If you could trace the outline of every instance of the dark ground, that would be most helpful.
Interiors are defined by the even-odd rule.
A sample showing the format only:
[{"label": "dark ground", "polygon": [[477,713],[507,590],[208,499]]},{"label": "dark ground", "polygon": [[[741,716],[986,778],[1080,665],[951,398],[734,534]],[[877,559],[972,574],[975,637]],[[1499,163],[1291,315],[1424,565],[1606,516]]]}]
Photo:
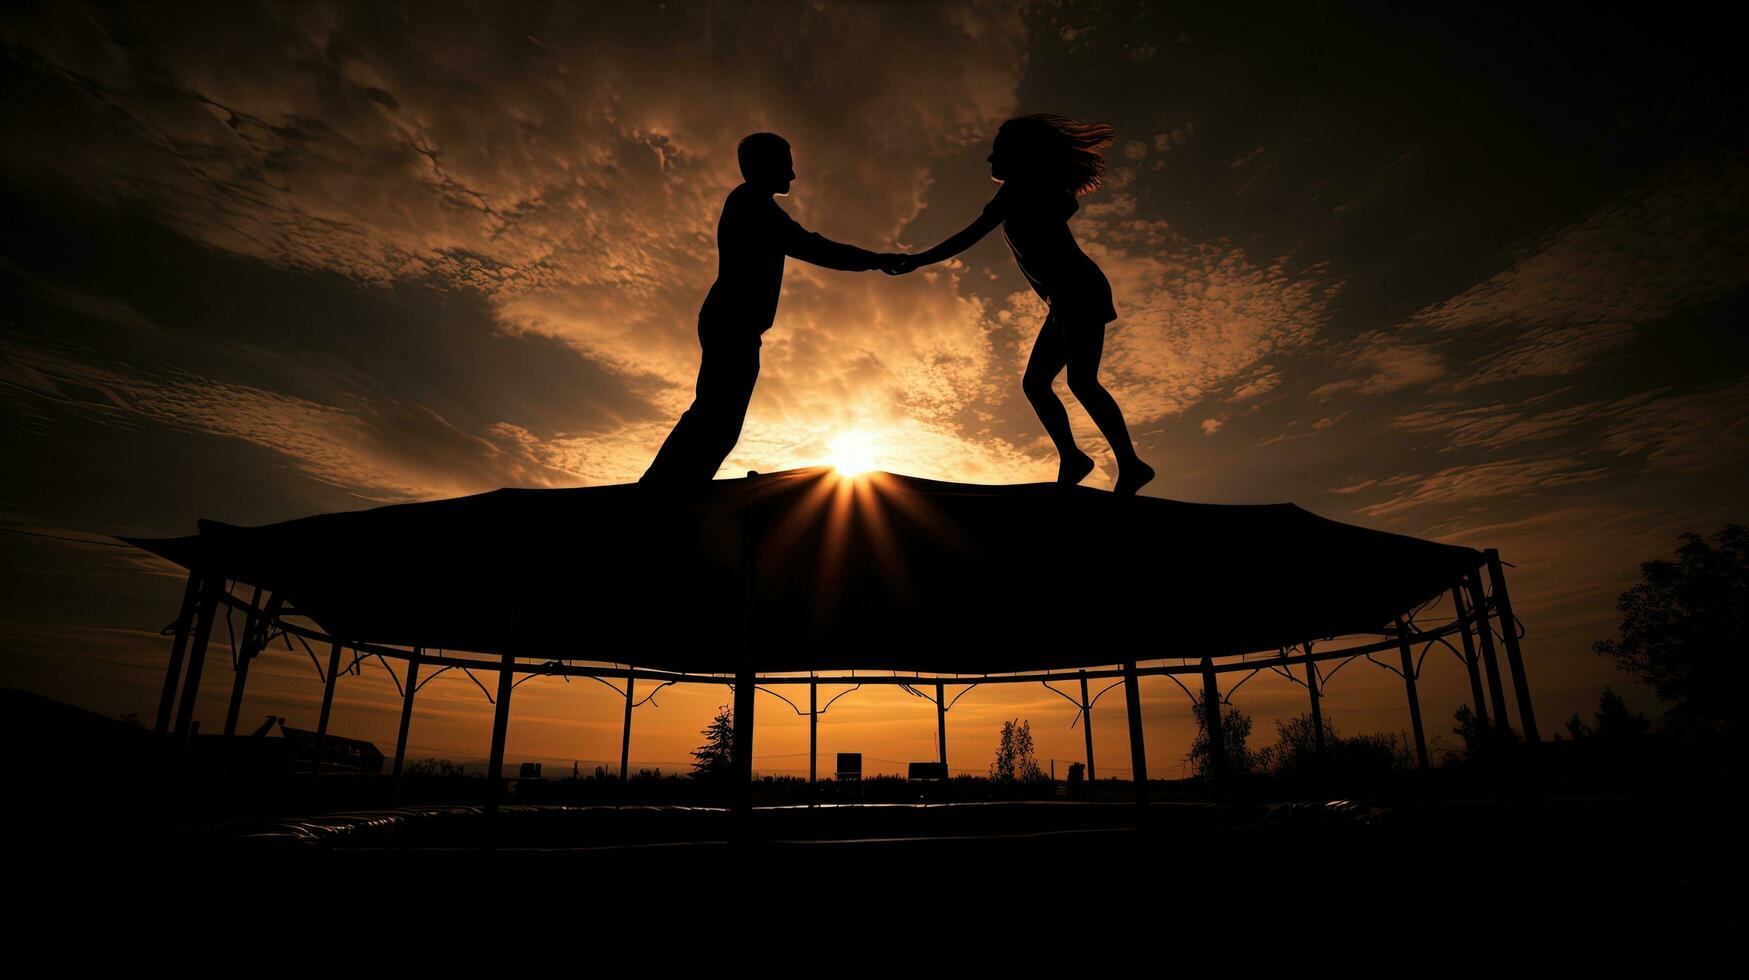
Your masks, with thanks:
[{"label": "dark ground", "polygon": [[[94,717],[35,718],[34,744],[15,731],[11,745],[55,745],[29,758],[5,807],[12,893],[37,897],[41,908],[76,908],[126,922],[231,921],[231,936],[297,933],[296,910],[347,908],[375,928],[401,920],[428,930],[447,922],[514,931],[560,923],[614,924],[633,932],[679,922],[707,932],[811,924],[812,934],[905,937],[924,946],[992,930],[1049,945],[1095,940],[1184,942],[1214,932],[1270,944],[1384,943],[1502,942],[1606,960],[1735,944],[1744,863],[1740,811],[1733,794],[1681,792],[1535,792],[1523,784],[1497,795],[1440,793],[1463,783],[1426,781],[1418,793],[1388,797],[1184,802],[1185,788],[1160,785],[1145,811],[1107,786],[1100,802],[1038,801],[760,806],[744,824],[717,806],[506,802],[494,818],[472,803],[360,808],[235,780],[224,790],[166,764],[162,740]],[[101,776],[73,775],[65,759],[110,759]],[[340,795],[370,796],[355,784]]]}]

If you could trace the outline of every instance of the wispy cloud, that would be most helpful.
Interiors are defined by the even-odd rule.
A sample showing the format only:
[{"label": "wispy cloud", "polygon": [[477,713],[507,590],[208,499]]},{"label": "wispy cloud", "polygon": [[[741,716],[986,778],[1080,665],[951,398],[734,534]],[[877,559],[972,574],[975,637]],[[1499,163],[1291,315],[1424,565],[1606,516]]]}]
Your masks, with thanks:
[{"label": "wispy cloud", "polygon": [[1392,425],[1409,431],[1442,433],[1448,440],[1441,453],[1471,447],[1498,450],[1558,439],[1619,457],[1641,457],[1646,466],[1669,470],[1698,471],[1749,458],[1749,377],[1678,393],[1665,388],[1634,393],[1609,401],[1589,401],[1541,411],[1529,410],[1540,399],[1518,404],[1499,402],[1476,406],[1447,402],[1393,418]]},{"label": "wispy cloud", "polygon": [[1676,309],[1717,298],[1749,280],[1749,164],[1741,155],[1684,162],[1669,172],[1605,204],[1576,224],[1557,230],[1517,250],[1524,255],[1499,274],[1412,316],[1406,325],[1444,332],[1502,327],[1604,328],[1660,321]]},{"label": "wispy cloud", "polygon": [[1609,352],[1628,345],[1634,338],[1637,329],[1630,322],[1559,326],[1533,325],[1517,332],[1513,338],[1477,360],[1467,374],[1450,382],[1450,390],[1459,391],[1522,377],[1557,377],[1578,374]]},{"label": "wispy cloud", "polygon": [[0,379],[106,426],[135,427],[150,422],[176,429],[238,439],[280,453],[307,477],[375,499],[404,499],[467,493],[507,485],[563,485],[577,482],[575,475],[530,458],[523,447],[464,432],[425,406],[382,399],[334,405],[222,381],[171,368],[158,370],[126,369],[95,364],[52,349],[0,338],[7,364]]},{"label": "wispy cloud", "polygon": [[1447,441],[1437,450],[1443,453],[1473,447],[1500,449],[1537,441],[1570,437],[1581,428],[1610,418],[1652,397],[1653,393],[1645,392],[1612,402],[1592,401],[1539,412],[1530,411],[1527,404],[1498,402],[1472,406],[1450,401],[1432,403],[1426,409],[1394,417],[1391,425],[1408,431],[1442,433]]},{"label": "wispy cloud", "polygon": [[1261,395],[1279,384],[1263,365],[1273,356],[1307,347],[1330,320],[1332,302],[1344,285],[1323,264],[1309,264],[1285,255],[1261,260],[1229,240],[1195,241],[1171,230],[1165,222],[1138,216],[1134,199],[1120,193],[1105,201],[1083,207],[1085,250],[1101,264],[1112,284],[1120,318],[1108,328],[1103,374],[1133,424],[1150,422],[1183,412],[1238,379],[1257,373],[1235,398]]},{"label": "wispy cloud", "polygon": [[1519,378],[1572,376],[1632,343],[1643,326],[1665,320],[1676,311],[1717,300],[1749,282],[1749,163],[1741,154],[1686,161],[1601,205],[1581,220],[1515,246],[1505,269],[1449,298],[1433,303],[1391,328],[1360,332],[1341,349],[1338,362],[1350,376],[1318,386],[1311,394],[1321,397],[1344,391],[1371,396],[1423,385],[1431,393],[1454,393]]},{"label": "wispy cloud", "polygon": [[1600,448],[1621,455],[1643,455],[1647,466],[1675,472],[1699,472],[1749,460],[1749,377],[1728,384],[1709,386],[1690,392],[1670,395],[1620,407],[1601,434]]},{"label": "wispy cloud", "polygon": [[[1356,513],[1377,517],[1392,515],[1417,507],[1454,504],[1481,498],[1504,497],[1522,500],[1542,491],[1604,479],[1610,474],[1610,467],[1590,465],[1580,459],[1569,457],[1509,460],[1446,468],[1426,475],[1405,476],[1408,489],[1388,499],[1356,508]],[[1349,486],[1332,492],[1352,492],[1362,488]]]},{"label": "wispy cloud", "polygon": [[1383,331],[1374,330],[1361,333],[1347,344],[1338,363],[1354,371],[1363,372],[1358,376],[1327,383],[1314,388],[1309,394],[1315,398],[1322,398],[1338,392],[1351,390],[1362,395],[1378,395],[1434,381],[1447,373],[1443,359],[1432,346],[1403,342],[1397,335]]},{"label": "wispy cloud", "polygon": [[1282,378],[1280,373],[1268,365],[1259,366],[1257,376],[1235,387],[1229,401],[1238,402],[1258,397],[1268,393],[1280,385]]}]

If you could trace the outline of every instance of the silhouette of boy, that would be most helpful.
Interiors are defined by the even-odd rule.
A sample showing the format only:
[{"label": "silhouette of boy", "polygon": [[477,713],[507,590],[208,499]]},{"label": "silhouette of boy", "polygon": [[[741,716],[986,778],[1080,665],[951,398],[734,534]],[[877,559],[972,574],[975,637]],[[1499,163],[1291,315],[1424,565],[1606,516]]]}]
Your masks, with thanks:
[{"label": "silhouette of boy", "polygon": [[808,232],[779,207],[772,195],[787,195],[795,176],[789,142],[774,133],[753,133],[739,142],[737,155],[744,182],[733,189],[725,201],[718,226],[719,273],[700,310],[698,330],[702,354],[695,399],[676,424],[639,482],[671,484],[710,481],[737,443],[759,371],[760,336],[774,324],[786,255],[828,268],[850,271],[897,268],[903,257],[892,253],[875,253]]}]

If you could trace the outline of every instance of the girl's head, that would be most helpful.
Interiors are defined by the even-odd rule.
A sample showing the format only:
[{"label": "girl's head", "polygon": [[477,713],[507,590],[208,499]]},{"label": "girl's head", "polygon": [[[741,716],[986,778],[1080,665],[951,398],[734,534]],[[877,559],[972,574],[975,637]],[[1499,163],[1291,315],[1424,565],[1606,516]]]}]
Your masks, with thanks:
[{"label": "girl's head", "polygon": [[1004,181],[1016,177],[1044,180],[1061,186],[1080,197],[1099,187],[1105,159],[1099,151],[1112,142],[1114,128],[1107,123],[1082,123],[1067,117],[1049,114],[1033,114],[1010,119],[999,128],[989,158],[993,180]]}]

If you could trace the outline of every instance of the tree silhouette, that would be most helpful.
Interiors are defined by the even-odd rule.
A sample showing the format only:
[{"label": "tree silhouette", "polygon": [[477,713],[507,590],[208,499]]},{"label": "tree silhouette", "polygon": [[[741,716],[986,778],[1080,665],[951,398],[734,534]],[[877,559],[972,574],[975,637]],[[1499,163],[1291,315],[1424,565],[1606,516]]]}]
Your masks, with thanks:
[{"label": "tree silhouette", "polygon": [[1046,777],[1037,762],[1029,722],[1016,719],[1004,722],[995,759],[989,770],[991,779],[1003,782],[1032,782],[1043,781]]},{"label": "tree silhouette", "polygon": [[733,754],[734,721],[732,709],[727,705],[722,705],[709,727],[701,731],[707,741],[691,753],[695,759],[691,775],[695,780],[722,781],[727,779],[733,771]]},{"label": "tree silhouette", "polygon": [[1645,733],[1650,727],[1650,720],[1644,716],[1631,711],[1621,697],[1610,687],[1606,686],[1601,694],[1598,709],[1593,715],[1595,727],[1585,725],[1576,711],[1564,725],[1575,740],[1595,737],[1610,740],[1623,740],[1635,738]]},{"label": "tree silhouette", "polygon": [[1616,605],[1622,616],[1619,639],[1594,642],[1593,651],[1616,659],[1618,668],[1651,686],[1660,699],[1670,704],[1665,716],[1666,727],[1686,734],[1738,735],[1737,706],[1745,678],[1744,648],[1749,644],[1749,528],[1731,523],[1707,540],[1689,531],[1682,534],[1675,561],[1655,560],[1640,564],[1644,581],[1621,594]]},{"label": "tree silhouette", "polygon": [[1487,735],[1477,715],[1466,702],[1459,705],[1454,714],[1455,727],[1451,731],[1461,739],[1467,757],[1476,757],[1483,749]]},{"label": "tree silhouette", "polygon": [[[1222,744],[1225,750],[1225,758],[1229,773],[1235,775],[1245,774],[1254,770],[1256,760],[1249,748],[1248,741],[1252,728],[1252,718],[1230,705],[1222,705],[1221,713]],[[1213,775],[1213,765],[1207,729],[1207,715],[1201,695],[1193,694],[1193,712],[1197,726],[1196,734],[1185,758],[1196,776],[1209,777]]]}]

